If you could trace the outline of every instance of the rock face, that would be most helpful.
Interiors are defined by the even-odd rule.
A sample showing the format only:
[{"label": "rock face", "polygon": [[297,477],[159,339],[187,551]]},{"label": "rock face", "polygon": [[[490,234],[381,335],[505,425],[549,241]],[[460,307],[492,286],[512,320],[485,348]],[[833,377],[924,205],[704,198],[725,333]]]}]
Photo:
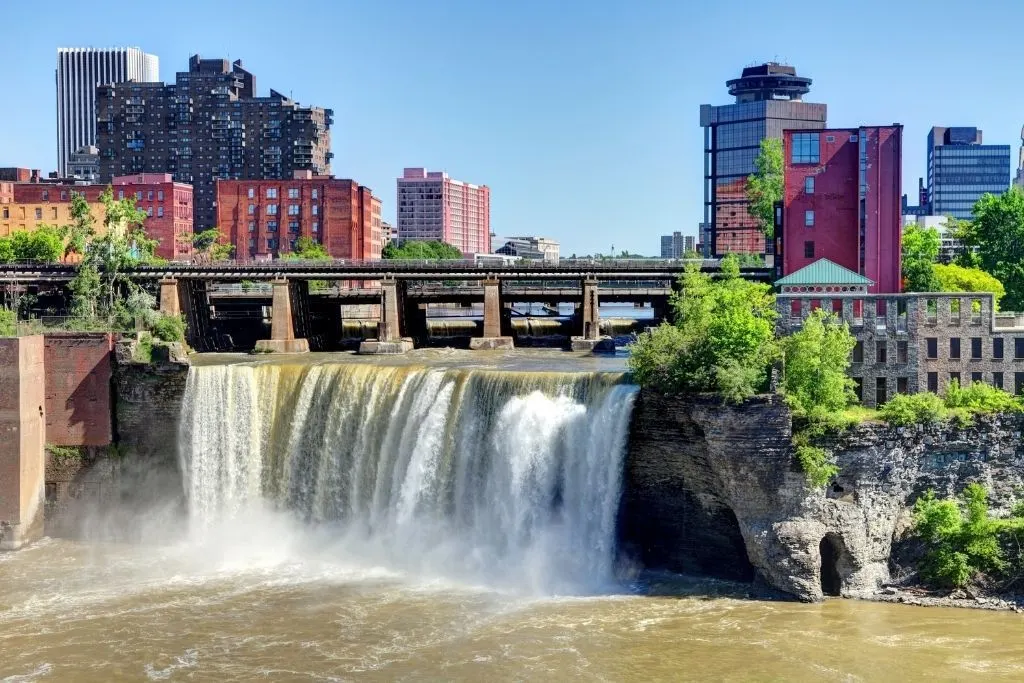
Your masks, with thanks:
[{"label": "rock face", "polygon": [[644,390],[636,403],[625,472],[620,528],[623,553],[647,566],[687,572],[697,571],[736,578],[754,575],[773,587],[804,600],[819,600],[825,592],[853,597],[870,595],[889,577],[894,541],[906,530],[913,501],[930,487],[940,496],[957,493],[974,480],[988,487],[994,508],[1008,508],[1024,483],[1024,455],[1019,440],[1024,418],[1017,416],[982,418],[966,429],[947,424],[894,429],[880,424],[863,425],[821,444],[834,454],[841,472],[827,489],[810,490],[792,452],[789,410],[775,397],[763,397],[734,407],[703,397],[669,398]]}]

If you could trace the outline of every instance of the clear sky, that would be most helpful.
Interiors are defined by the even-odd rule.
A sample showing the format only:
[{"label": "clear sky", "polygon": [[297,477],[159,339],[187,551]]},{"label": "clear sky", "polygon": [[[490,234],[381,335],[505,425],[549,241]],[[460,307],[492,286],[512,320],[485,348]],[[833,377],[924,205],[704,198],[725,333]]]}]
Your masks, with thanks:
[{"label": "clear sky", "polygon": [[0,45],[0,166],[56,167],[54,71],[57,47],[138,46],[160,57],[161,79],[172,81],[191,54],[244,60],[263,95],[272,87],[302,102],[335,109],[332,173],[369,185],[383,200],[385,220],[395,218],[395,180],[405,166],[423,166],[492,188],[492,227],[498,235],[535,234],[560,239],[563,255],[611,250],[658,254],[660,235],[676,230],[695,235],[702,216],[702,135],[698,105],[728,103],[724,82],[749,64],[778,59],[815,80],[808,101],[828,103],[828,125],[905,124],[904,189],[912,194],[924,170],[925,138],[931,125],[976,125],[984,130],[986,142],[1014,145],[1014,164],[1024,113],[1019,44],[1024,4],[1013,0],[832,2],[825,0],[694,2],[683,0],[367,0],[268,1],[178,0],[162,3],[51,0],[44,4],[6,2],[0,15],[6,39]]}]

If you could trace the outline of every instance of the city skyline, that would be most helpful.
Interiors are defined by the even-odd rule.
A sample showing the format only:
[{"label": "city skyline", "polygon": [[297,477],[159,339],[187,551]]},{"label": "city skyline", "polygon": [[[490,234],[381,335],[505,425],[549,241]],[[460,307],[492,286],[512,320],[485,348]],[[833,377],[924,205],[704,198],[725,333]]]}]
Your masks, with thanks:
[{"label": "city skyline", "polygon": [[[747,65],[775,59],[789,63],[814,80],[812,99],[829,105],[828,126],[903,123],[905,132],[903,185],[910,189],[924,173],[927,130],[938,124],[975,126],[986,131],[986,142],[1016,146],[1024,116],[1020,95],[1004,86],[1012,64],[1006,52],[1022,9],[999,5],[1001,21],[961,27],[961,38],[975,46],[970,56],[923,50],[906,39],[905,29],[919,24],[923,2],[887,7],[887,22],[871,27],[883,49],[872,48],[854,35],[823,32],[794,37],[786,17],[814,7],[799,1],[782,12],[751,4],[737,17],[736,7],[626,7],[605,3],[550,8],[540,2],[488,7],[456,2],[439,12],[428,6],[399,2],[382,8],[338,3],[317,16],[321,27],[350,24],[387,28],[389,50],[380,51],[375,31],[358,32],[327,59],[312,59],[301,51],[285,49],[270,36],[306,21],[304,11],[282,14],[277,5],[261,4],[227,35],[216,22],[196,22],[188,31],[168,32],[159,24],[127,27],[96,6],[71,6],[43,30],[27,7],[12,7],[7,22],[24,40],[0,47],[8,65],[6,84],[34,106],[8,108],[0,118],[0,164],[55,169],[56,109],[52,70],[57,47],[138,45],[160,58],[163,80],[192,52],[243,59],[264,84],[284,83],[294,99],[336,109],[333,175],[358,178],[384,199],[384,219],[395,223],[394,179],[405,166],[426,166],[493,188],[492,227],[497,234],[544,234],[562,242],[564,254],[617,250],[655,254],[660,234],[693,234],[702,217],[702,137],[698,117],[700,103],[728,103],[722,84]],[[594,202],[611,171],[627,179],[645,207],[641,218],[627,202]],[[940,96],[959,82],[972,82],[972,98]],[[209,4],[182,2],[182,16],[195,16]],[[453,87],[449,70],[457,66],[466,88]],[[725,41],[711,26],[729,26],[729,40]],[[359,69],[338,68],[357,57]],[[270,13],[276,17],[270,24],[257,15]]]}]

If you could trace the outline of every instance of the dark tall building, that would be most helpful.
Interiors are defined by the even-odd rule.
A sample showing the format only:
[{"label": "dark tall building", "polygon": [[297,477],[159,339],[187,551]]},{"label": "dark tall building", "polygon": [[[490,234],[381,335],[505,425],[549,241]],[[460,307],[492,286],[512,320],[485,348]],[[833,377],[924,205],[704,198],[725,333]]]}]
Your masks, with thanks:
[{"label": "dark tall building", "polygon": [[973,206],[980,197],[987,193],[998,195],[1009,190],[1011,175],[1011,150],[1009,145],[982,145],[982,131],[973,127],[933,127],[928,134],[927,145],[928,204],[931,215],[952,216],[958,219],[971,219]]},{"label": "dark tall building", "polygon": [[201,59],[197,54],[189,59],[189,71],[177,73],[175,84],[131,82],[101,85],[97,94],[97,129],[101,182],[110,182],[114,176],[170,172],[175,180],[194,186],[194,228],[197,232],[216,225],[216,203],[215,182],[219,179],[291,179],[295,171],[307,170],[318,176],[330,174],[330,129],[333,111],[317,107],[305,107],[271,89],[268,97],[257,97],[254,76],[242,67],[241,60]]},{"label": "dark tall building", "polygon": [[761,140],[767,138],[782,139],[783,129],[812,130],[824,128],[826,121],[826,105],[802,102],[802,97],[809,92],[812,79],[798,76],[794,67],[775,63],[767,63],[743,69],[740,78],[727,81],[726,86],[736,102],[719,106],[701,105],[700,122],[704,130],[704,145],[705,155],[704,222],[710,229],[704,244],[705,256],[719,256],[730,253],[764,254],[771,245],[749,213],[745,190],[747,178],[754,172]]}]

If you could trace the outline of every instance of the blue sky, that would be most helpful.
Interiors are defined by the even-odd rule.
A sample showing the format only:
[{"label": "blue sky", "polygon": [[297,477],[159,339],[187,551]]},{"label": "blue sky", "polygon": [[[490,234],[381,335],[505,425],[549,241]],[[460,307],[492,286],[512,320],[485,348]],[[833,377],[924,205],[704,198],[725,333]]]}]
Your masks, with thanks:
[{"label": "blue sky", "polygon": [[1014,144],[1014,161],[1024,118],[1024,88],[1020,88],[1020,27],[1024,25],[1024,2],[976,0],[971,3],[863,0],[857,4],[801,0],[780,3],[574,0],[317,0],[265,1],[180,0],[163,4],[59,0],[45,4],[11,3],[2,10],[4,34],[13,40],[0,42],[0,164],[53,169],[56,163],[54,72],[57,46],[136,45],[160,57],[161,78],[171,81],[191,56],[242,58],[263,95],[272,87],[303,102],[335,109],[332,173],[367,184],[383,199],[385,219],[394,218],[395,180],[404,166],[423,166],[492,187],[492,226],[499,235],[540,234],[561,240],[564,255],[616,249],[656,255],[659,235],[675,230],[694,235],[702,216],[702,142],[698,105],[728,103],[724,82],[749,64],[778,58],[815,80],[808,100],[828,103],[829,126],[900,123],[905,125],[904,189],[912,192],[924,170],[925,137],[931,125],[976,125],[984,130],[986,143]]}]

